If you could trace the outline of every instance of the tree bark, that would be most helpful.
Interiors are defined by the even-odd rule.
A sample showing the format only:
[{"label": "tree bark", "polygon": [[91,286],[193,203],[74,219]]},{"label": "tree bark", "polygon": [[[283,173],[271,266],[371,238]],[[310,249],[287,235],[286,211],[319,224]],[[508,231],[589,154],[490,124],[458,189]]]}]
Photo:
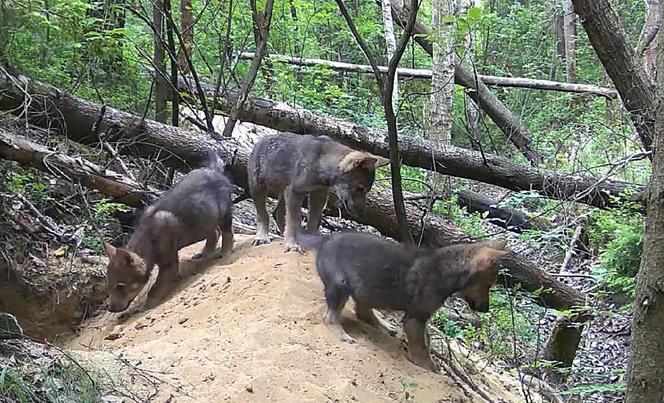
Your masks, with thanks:
[{"label": "tree bark", "polygon": [[576,32],[576,14],[574,11],[574,6],[571,0],[564,0],[563,15],[563,32],[565,55],[565,61],[566,83],[572,83],[576,82],[576,54],[575,50]]},{"label": "tree bark", "polygon": [[654,80],[656,77],[656,61],[659,42],[657,33],[660,27],[661,21],[660,4],[660,0],[645,0],[646,15],[644,24],[637,47],[638,54],[643,54],[643,59],[644,67],[650,79]]},{"label": "tree bark", "polygon": [[[543,161],[543,157],[534,148],[530,134],[525,127],[500,100],[493,95],[488,88],[477,76],[472,68],[464,65],[457,59],[455,60],[456,67],[455,76],[456,83],[470,90],[469,94],[473,99],[485,112],[503,132],[508,140],[517,148],[532,165],[538,165]],[[413,38],[429,55],[433,55],[432,45],[430,41],[431,30],[417,20],[413,32]],[[392,4],[395,21],[400,25],[404,27],[410,12],[401,0],[392,0]]]},{"label": "tree bark", "polygon": [[194,31],[194,21],[192,4],[192,0],[180,0],[180,31],[182,34],[184,51],[181,50],[178,54],[178,65],[182,74],[188,74],[190,70],[186,59],[188,55],[192,54],[191,51],[193,47]]},{"label": "tree bark", "polygon": [[543,359],[549,361],[554,361],[554,365],[550,368],[546,368],[544,372],[547,378],[552,381],[559,384],[563,383],[566,379],[569,372],[565,370],[571,368],[581,339],[583,326],[583,321],[578,321],[573,318],[568,318],[564,317],[557,320],[552,330],[543,354]]},{"label": "tree bark", "polygon": [[[630,359],[627,372],[627,403],[661,403],[664,399],[664,351],[662,345],[662,336],[664,332],[664,247],[664,174],[664,73],[664,52],[660,49],[658,53],[657,63],[660,74],[657,74],[657,101],[653,108],[656,117],[655,126],[653,167],[647,207],[645,238],[640,270],[636,278],[636,298],[634,302],[634,316],[630,341]],[[658,34],[660,43],[664,43],[664,33],[661,29]]]},{"label": "tree bark", "polygon": [[[455,69],[454,40],[455,16],[456,0],[432,0],[432,26],[434,31],[433,42],[431,92],[428,108],[427,125],[426,135],[439,147],[445,149],[451,144],[452,117],[454,102],[454,77]],[[432,172],[429,176],[429,181],[435,194],[446,198],[451,195],[451,177]],[[452,17],[452,22],[448,21]]]},{"label": "tree bark", "polygon": [[154,39],[153,67],[155,68],[155,85],[154,89],[155,101],[155,120],[163,123],[167,121],[168,112],[167,107],[168,90],[167,77],[165,66],[165,56],[163,28],[164,28],[164,17],[163,12],[164,8],[164,4],[163,0],[153,0],[153,23],[155,28]]},{"label": "tree bark", "polygon": [[[391,60],[396,50],[396,41],[391,11],[391,0],[381,0],[382,12],[382,20],[385,34],[387,61]],[[397,68],[393,84],[393,90],[391,102],[392,102],[392,109],[396,111],[398,110],[399,89],[398,76],[398,70]]]},{"label": "tree bark", "polygon": [[[535,79],[518,77],[502,77],[478,74],[477,78],[489,86],[531,89],[539,90],[590,94],[612,99],[617,99],[618,94],[614,89],[586,84],[572,84],[548,80]],[[372,66],[312,58],[305,58],[276,54],[269,54],[264,57],[283,63],[308,67],[325,66],[337,71],[373,74]],[[425,69],[400,68],[397,69],[398,76],[402,78],[431,79],[433,71]],[[241,52],[238,57],[244,60],[251,60],[255,57],[255,52]],[[387,74],[387,66],[378,66],[379,72]],[[461,85],[456,77],[455,83]]]},{"label": "tree bark", "polygon": [[653,83],[648,77],[644,68],[634,48],[629,42],[623,26],[620,21],[618,16],[608,0],[572,0],[577,14],[597,55],[614,84],[626,109],[629,113],[640,139],[646,150],[650,150],[654,131],[655,113],[654,107],[655,101],[655,89]]},{"label": "tree bark", "polygon": [[232,133],[239,116],[239,112],[243,107],[245,101],[253,85],[262,61],[267,49],[267,44],[272,16],[274,0],[267,0],[265,4],[265,11],[259,11],[256,0],[250,0],[252,8],[252,16],[254,27],[254,36],[256,48],[256,52],[251,64],[245,80],[242,85],[235,104],[231,110],[227,121],[224,128],[223,137],[230,137]]}]

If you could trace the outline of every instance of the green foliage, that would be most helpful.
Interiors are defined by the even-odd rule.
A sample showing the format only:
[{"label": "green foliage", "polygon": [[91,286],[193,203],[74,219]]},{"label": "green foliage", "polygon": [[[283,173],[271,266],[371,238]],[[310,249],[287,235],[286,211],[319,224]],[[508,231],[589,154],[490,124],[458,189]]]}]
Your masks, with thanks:
[{"label": "green foliage", "polygon": [[623,209],[598,211],[590,215],[589,237],[592,246],[600,250],[600,265],[593,270],[593,276],[599,280],[609,291],[634,296],[635,291],[634,278],[639,270],[644,238],[644,224],[642,216]]},{"label": "green foliage", "polygon": [[24,374],[19,370],[10,366],[5,366],[0,372],[0,395],[7,401],[13,401],[23,403],[61,403],[65,402],[92,403],[100,401],[101,397],[100,391],[84,370],[72,363],[68,363],[39,369],[39,374]]},{"label": "green foliage", "polygon": [[562,395],[581,395],[581,396],[589,394],[608,392],[625,392],[626,387],[624,382],[618,382],[614,383],[595,384],[583,385],[570,388],[560,393]]}]

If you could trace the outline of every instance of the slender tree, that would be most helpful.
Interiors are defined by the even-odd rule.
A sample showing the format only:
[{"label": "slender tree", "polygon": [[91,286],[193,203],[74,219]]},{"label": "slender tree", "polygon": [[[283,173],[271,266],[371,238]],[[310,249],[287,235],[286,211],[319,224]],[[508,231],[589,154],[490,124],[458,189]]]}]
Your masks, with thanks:
[{"label": "slender tree", "polygon": [[[452,117],[453,112],[455,63],[454,44],[454,37],[456,0],[432,0],[432,24],[433,34],[432,43],[433,47],[431,93],[428,109],[428,137],[432,140],[436,141],[439,146],[445,148],[451,144]],[[428,176],[431,185],[437,195],[447,198],[451,195],[451,177],[434,173]]]},{"label": "slender tree", "polygon": [[[664,399],[664,348],[661,337],[664,333],[664,126],[664,74],[657,74],[657,80],[655,109],[655,129],[653,139],[653,166],[647,210],[645,238],[640,270],[636,278],[636,298],[634,304],[635,309],[630,342],[630,358],[627,374],[627,403],[661,403]],[[658,49],[657,63],[659,71],[664,71],[664,50]],[[661,29],[658,35],[661,44],[664,33]]]},{"label": "slender tree", "polygon": [[167,75],[165,67],[164,31],[164,0],[153,0],[153,5],[154,43],[153,64],[155,71],[155,85],[154,89],[155,99],[155,121],[166,123],[168,115],[167,106],[167,94],[168,92]]}]

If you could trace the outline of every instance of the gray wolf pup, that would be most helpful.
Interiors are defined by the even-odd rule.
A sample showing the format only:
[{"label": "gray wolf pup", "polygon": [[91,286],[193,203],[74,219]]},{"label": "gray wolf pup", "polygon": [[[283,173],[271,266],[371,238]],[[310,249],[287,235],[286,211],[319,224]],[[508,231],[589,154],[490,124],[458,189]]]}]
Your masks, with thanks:
[{"label": "gray wolf pup", "polygon": [[437,367],[431,359],[426,333],[426,322],[442,305],[446,298],[457,292],[466,300],[472,309],[482,312],[489,312],[489,289],[498,280],[498,259],[507,254],[505,241],[493,241],[456,244],[432,250],[394,243],[369,234],[348,232],[325,236],[302,234],[299,238],[300,244],[307,249],[317,249],[316,265],[318,273],[324,285],[327,308],[325,322],[339,330],[342,340],[351,343],[356,342],[341,326],[340,314],[350,296],[354,299],[357,318],[392,335],[396,334],[395,329],[378,318],[373,312],[373,308],[405,312],[403,324],[409,345],[409,360],[424,368],[436,371]]},{"label": "gray wolf pup", "polygon": [[[115,247],[106,242],[105,248],[109,258],[107,269],[107,279],[110,298],[109,311],[118,312],[125,310],[145,285],[155,264],[160,267],[155,285],[161,287],[169,282],[177,281],[179,274],[178,251],[182,248],[205,239],[206,243],[202,251],[194,256],[194,260],[219,257],[231,253],[233,245],[232,214],[232,185],[224,173],[224,163],[215,152],[211,152],[207,166],[190,171],[172,188],[165,193],[143,213],[132,236],[125,248]],[[221,250],[215,249],[221,232],[222,244]]]},{"label": "gray wolf pup", "polygon": [[257,233],[252,245],[269,243],[268,231],[269,217],[266,207],[267,196],[278,198],[275,220],[285,239],[285,251],[304,251],[297,245],[296,234],[301,231],[300,220],[300,208],[308,194],[307,232],[316,232],[320,224],[322,214],[330,189],[334,189],[342,204],[351,212],[359,213],[364,209],[367,193],[372,187],[375,177],[375,169],[389,163],[388,159],[352,149],[325,136],[297,135],[290,132],[263,138],[254,146],[248,165],[248,176],[250,191],[257,210]]}]

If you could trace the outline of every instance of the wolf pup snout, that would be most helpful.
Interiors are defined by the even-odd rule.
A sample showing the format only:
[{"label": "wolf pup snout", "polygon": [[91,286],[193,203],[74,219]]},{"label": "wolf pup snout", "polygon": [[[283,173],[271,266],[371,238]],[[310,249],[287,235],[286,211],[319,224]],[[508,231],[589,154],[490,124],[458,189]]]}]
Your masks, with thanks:
[{"label": "wolf pup snout", "polygon": [[411,245],[397,244],[366,233],[338,233],[330,236],[302,236],[302,243],[318,250],[316,258],[317,271],[324,285],[327,308],[324,320],[339,331],[342,340],[351,343],[356,341],[341,327],[341,312],[350,296],[354,299],[356,318],[392,335],[396,330],[375,315],[373,309],[404,311],[404,328],[409,344],[409,360],[421,367],[436,371],[437,367],[432,360],[427,346],[426,322],[442,305],[446,298],[455,293],[460,293],[473,309],[485,312],[489,309],[489,290],[498,278],[498,260],[508,252],[504,250],[505,242],[497,241],[459,244],[433,250],[422,249]]},{"label": "wolf pup snout", "polygon": [[355,151],[324,136],[297,135],[292,133],[284,133],[262,139],[254,147],[248,165],[248,172],[250,191],[256,207],[257,215],[257,232],[253,244],[259,245],[271,242],[268,235],[269,217],[266,207],[267,196],[278,198],[278,203],[274,215],[278,227],[284,236],[285,251],[303,251],[297,243],[297,235],[300,231],[301,208],[305,198],[308,197],[307,233],[316,233],[320,224],[324,207],[327,201],[329,190],[333,189],[346,209],[353,213],[360,213],[364,210],[366,197],[374,182],[376,168],[387,164],[390,160],[364,152]]},{"label": "wolf pup snout", "polygon": [[[125,310],[146,285],[155,264],[160,267],[155,285],[160,288],[179,277],[178,252],[181,248],[206,239],[205,247],[193,259],[214,258],[231,253],[233,245],[232,216],[232,185],[224,173],[225,168],[219,156],[212,152],[207,166],[192,171],[185,176],[172,188],[165,193],[143,213],[133,234],[125,248],[115,247],[107,243],[105,247],[109,260],[107,267],[107,280],[110,297],[109,311],[117,312]],[[221,233],[222,240],[221,251],[216,248]]]}]

